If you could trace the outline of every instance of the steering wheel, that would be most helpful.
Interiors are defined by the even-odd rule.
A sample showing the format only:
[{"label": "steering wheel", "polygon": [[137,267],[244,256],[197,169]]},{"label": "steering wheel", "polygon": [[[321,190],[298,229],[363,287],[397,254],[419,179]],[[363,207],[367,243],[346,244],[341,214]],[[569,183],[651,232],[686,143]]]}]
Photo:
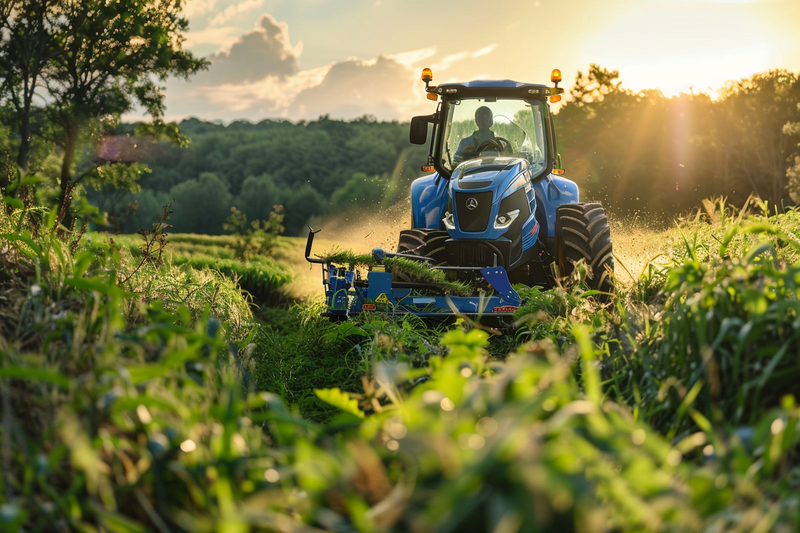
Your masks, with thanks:
[{"label": "steering wheel", "polygon": [[484,151],[490,148],[494,148],[500,155],[505,151],[510,150],[511,144],[508,140],[502,137],[494,137],[496,138],[485,141],[477,146],[475,150],[475,155],[480,155]]}]

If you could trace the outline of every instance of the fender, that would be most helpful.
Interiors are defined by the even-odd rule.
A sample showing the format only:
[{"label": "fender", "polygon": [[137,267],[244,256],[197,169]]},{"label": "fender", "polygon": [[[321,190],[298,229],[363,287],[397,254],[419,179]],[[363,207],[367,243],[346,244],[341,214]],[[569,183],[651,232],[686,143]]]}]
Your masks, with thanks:
[{"label": "fender", "polygon": [[437,172],[414,180],[411,185],[411,195],[412,213],[411,228],[443,229],[441,221],[443,214],[443,208],[447,203],[448,180],[441,177]]},{"label": "fender", "polygon": [[546,229],[546,236],[549,238],[555,238],[555,221],[557,208],[562,205],[576,203],[580,202],[578,185],[570,180],[551,174],[533,185],[535,192],[537,202],[540,207],[540,215],[546,216],[546,223],[542,224]]}]

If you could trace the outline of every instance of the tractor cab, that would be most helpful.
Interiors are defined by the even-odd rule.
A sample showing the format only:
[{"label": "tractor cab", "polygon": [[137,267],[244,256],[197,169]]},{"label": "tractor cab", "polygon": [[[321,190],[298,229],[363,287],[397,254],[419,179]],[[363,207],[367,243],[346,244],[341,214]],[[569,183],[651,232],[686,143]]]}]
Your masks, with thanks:
[{"label": "tractor cab", "polygon": [[524,159],[537,177],[557,166],[557,154],[547,102],[550,89],[541,85],[522,84],[508,80],[498,81],[476,81],[459,84],[443,84],[428,95],[443,95],[436,114],[412,118],[411,143],[424,144],[427,140],[428,123],[433,124],[433,134],[429,152],[429,167],[433,167],[442,177],[450,178],[461,163],[473,159],[489,156],[514,157]]}]

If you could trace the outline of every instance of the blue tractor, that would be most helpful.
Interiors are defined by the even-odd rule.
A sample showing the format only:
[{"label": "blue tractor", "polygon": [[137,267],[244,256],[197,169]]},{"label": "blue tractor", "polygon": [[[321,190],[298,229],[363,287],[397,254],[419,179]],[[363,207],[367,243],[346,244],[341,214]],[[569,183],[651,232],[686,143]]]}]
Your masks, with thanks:
[{"label": "blue tractor", "polygon": [[[554,122],[548,103],[561,100],[561,73],[555,69],[551,77],[554,87],[503,80],[431,85],[432,72],[425,68],[422,75],[428,99],[438,101],[435,113],[411,119],[410,143],[425,144],[431,131],[427,166],[422,169],[431,173],[417,179],[411,184],[412,227],[400,233],[397,253],[373,250],[374,263],[364,280],[359,271],[310,257],[314,233],[310,231],[305,256],[311,262],[322,263],[328,316],[336,320],[367,311],[416,314],[421,316],[462,315],[509,315],[522,304],[513,284],[551,287],[560,276],[569,276],[580,260],[586,264],[588,286],[604,294],[613,293],[613,258],[609,223],[600,203],[580,203],[577,184],[563,177],[564,172],[557,149]],[[463,282],[475,288],[475,294],[456,296],[436,284],[418,282],[382,265],[384,258],[399,256],[426,263],[433,268],[444,271],[449,279]]]}]

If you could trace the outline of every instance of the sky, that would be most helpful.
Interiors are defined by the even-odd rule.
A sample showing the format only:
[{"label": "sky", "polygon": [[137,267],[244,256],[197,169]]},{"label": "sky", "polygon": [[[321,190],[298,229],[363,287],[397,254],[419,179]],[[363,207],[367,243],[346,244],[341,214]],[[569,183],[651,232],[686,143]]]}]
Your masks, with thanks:
[{"label": "sky", "polygon": [[586,72],[591,62],[619,72],[624,87],[635,90],[656,88],[669,97],[684,92],[712,92],[727,82],[778,67],[800,74],[800,0],[427,0],[187,0],[184,10],[190,29],[183,47],[211,61],[211,67],[187,80],[173,79],[166,81],[167,119],[178,120],[192,116],[226,123],[242,119],[257,122],[264,119],[314,120],[321,115],[349,119],[369,114],[380,120],[409,120],[411,116],[432,112],[434,104],[426,100],[419,74],[425,66],[433,69],[435,83],[481,79],[504,79],[549,84],[551,69],[562,69],[565,89],[572,86],[577,71]]}]

